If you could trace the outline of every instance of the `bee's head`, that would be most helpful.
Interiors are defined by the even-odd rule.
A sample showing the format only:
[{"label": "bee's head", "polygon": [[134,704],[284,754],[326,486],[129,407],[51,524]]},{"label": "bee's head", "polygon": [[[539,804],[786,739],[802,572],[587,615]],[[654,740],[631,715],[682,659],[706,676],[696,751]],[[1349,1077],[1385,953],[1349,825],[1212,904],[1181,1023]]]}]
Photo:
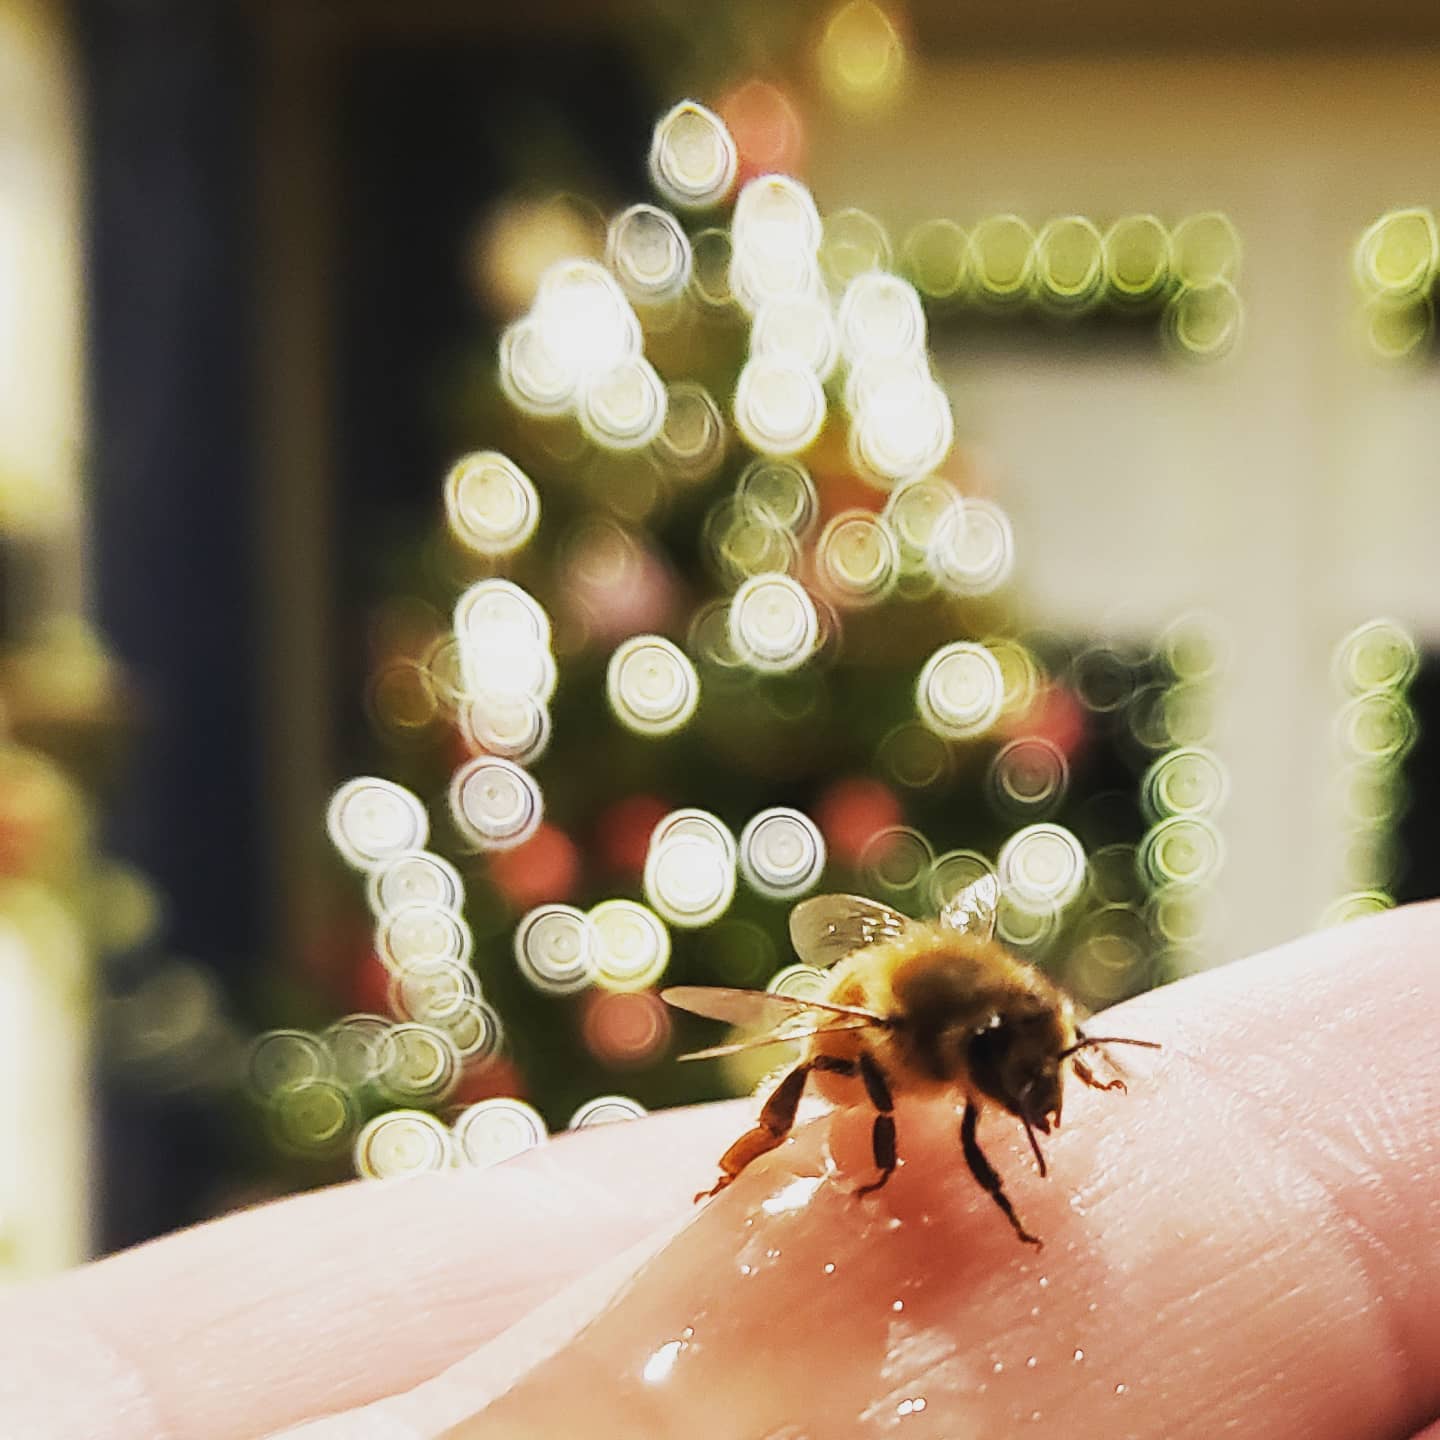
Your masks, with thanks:
[{"label": "bee's head", "polygon": [[1053,1005],[1037,1005],[1000,1013],[969,1041],[968,1062],[969,1075],[976,1088],[1043,1134],[1060,1121],[1062,1102],[1062,1057],[1069,1041],[1064,1014]]}]

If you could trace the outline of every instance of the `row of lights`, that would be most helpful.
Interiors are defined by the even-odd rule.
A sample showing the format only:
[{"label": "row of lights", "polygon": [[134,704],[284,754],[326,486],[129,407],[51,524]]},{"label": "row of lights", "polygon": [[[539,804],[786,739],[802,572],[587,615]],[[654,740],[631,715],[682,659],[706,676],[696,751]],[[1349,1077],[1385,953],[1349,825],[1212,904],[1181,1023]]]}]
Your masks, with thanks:
[{"label": "row of lights", "polygon": [[1365,337],[1374,353],[1386,360],[1402,359],[1418,353],[1427,345],[1434,331],[1433,291],[1440,268],[1440,233],[1433,210],[1422,206],[1389,211],[1368,226],[1356,243],[1352,259],[1354,276],[1361,298],[1360,315]]},{"label": "row of lights", "polygon": [[1346,846],[1343,871],[1346,890],[1327,908],[1321,923],[1337,923],[1390,907],[1399,858],[1393,830],[1406,801],[1402,765],[1414,742],[1418,726],[1407,693],[1419,665],[1419,653],[1412,634],[1393,620],[1375,619],[1356,627],[1337,646],[1333,668],[1336,684],[1342,698],[1334,729],[1341,760],[1339,787]]}]

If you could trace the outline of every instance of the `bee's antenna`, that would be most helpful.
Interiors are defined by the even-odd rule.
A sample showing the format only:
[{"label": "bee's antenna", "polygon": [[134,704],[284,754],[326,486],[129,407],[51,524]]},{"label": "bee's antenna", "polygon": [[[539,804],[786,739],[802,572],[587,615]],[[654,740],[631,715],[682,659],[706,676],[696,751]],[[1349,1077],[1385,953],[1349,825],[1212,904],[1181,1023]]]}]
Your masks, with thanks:
[{"label": "bee's antenna", "polygon": [[1117,1044],[1125,1044],[1158,1050],[1164,1047],[1158,1042],[1125,1037],[1110,1037],[1082,1037],[1074,1044],[1061,1052],[1059,1058],[1066,1058],[1086,1048]]},{"label": "bee's antenna", "polygon": [[1031,1147],[1036,1159],[1039,1173],[1042,1178],[1046,1177],[1048,1172],[1046,1162],[1037,1140],[1032,1124],[1028,1117],[1021,1115]]}]

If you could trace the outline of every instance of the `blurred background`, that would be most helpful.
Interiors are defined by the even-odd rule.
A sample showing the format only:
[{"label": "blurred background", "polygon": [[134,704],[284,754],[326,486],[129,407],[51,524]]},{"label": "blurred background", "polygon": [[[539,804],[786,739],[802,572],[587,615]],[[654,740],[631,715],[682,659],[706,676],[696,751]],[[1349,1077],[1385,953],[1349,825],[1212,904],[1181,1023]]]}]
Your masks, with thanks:
[{"label": "blurred background", "polygon": [[1208,6],[906,3],[484,5],[447,0],[0,0],[0,1280],[33,1276],[263,1198],[351,1177],[493,1162],[554,1132],[754,1088],[777,1052],[680,1067],[674,1055],[722,1036],[659,1002],[662,982],[813,989],[824,980],[790,951],[785,920],[800,895],[853,890],[920,917],[987,872],[1002,880],[1001,936],[1096,1008],[1210,965],[1440,888],[1433,814],[1440,607],[1433,308],[1440,17],[1398,1]]}]

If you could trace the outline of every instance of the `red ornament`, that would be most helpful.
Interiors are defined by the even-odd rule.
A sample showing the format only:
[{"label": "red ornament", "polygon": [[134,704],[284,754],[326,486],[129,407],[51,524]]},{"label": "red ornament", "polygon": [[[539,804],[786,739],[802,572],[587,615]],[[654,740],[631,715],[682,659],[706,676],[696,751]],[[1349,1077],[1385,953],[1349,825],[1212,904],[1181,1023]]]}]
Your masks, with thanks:
[{"label": "red ornament", "polygon": [[1007,735],[1014,738],[1036,737],[1052,742],[1068,760],[1073,758],[1087,738],[1087,718],[1084,706],[1069,688],[1061,684],[1052,682],[1039,686],[1028,707],[1008,719],[1004,726]]},{"label": "red ornament", "polygon": [[818,804],[816,818],[832,855],[846,864],[857,866],[864,851],[878,833],[902,822],[901,806],[892,791],[880,781],[867,777],[852,777],[835,782],[822,795]]},{"label": "red ornament", "polygon": [[597,836],[599,852],[606,868],[614,874],[638,876],[644,871],[650,839],[656,827],[669,812],[670,807],[654,795],[638,794],[623,799],[610,806],[599,819]]},{"label": "red ornament", "polygon": [[805,157],[806,139],[803,121],[791,97],[777,85],[756,78],[744,83],[727,93],[715,108],[729,129],[737,147],[740,184],[759,175],[778,172],[793,175],[800,173]]},{"label": "red ornament", "polygon": [[527,910],[542,903],[567,900],[574,892],[580,872],[579,855],[575,845],[565,833],[552,825],[542,823],[533,837],[515,848],[496,852],[490,859],[490,875],[496,887],[513,907],[519,910]]}]

